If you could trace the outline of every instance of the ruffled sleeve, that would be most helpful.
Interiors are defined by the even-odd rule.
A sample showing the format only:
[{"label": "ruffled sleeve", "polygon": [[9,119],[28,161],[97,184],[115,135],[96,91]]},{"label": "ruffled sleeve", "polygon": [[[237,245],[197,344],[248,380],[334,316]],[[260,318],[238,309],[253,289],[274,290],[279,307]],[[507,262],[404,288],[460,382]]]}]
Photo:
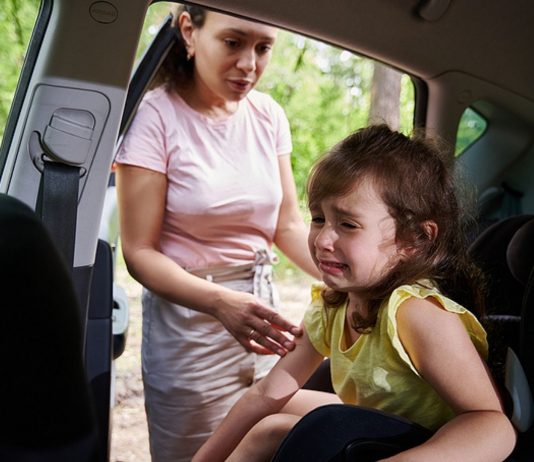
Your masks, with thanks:
[{"label": "ruffled sleeve", "polygon": [[310,305],[306,311],[303,320],[305,329],[309,339],[312,344],[317,351],[324,356],[330,356],[331,348],[331,324],[329,320],[327,309],[325,308],[321,293],[324,287],[324,283],[312,284],[312,300]]},{"label": "ruffled sleeve", "polygon": [[387,302],[385,309],[385,315],[381,322],[381,329],[386,331],[392,345],[400,357],[412,370],[415,374],[420,375],[410,359],[399,337],[398,332],[397,320],[396,316],[400,305],[409,298],[414,297],[421,299],[432,297],[446,310],[458,314],[472,341],[475,347],[481,356],[486,359],[488,355],[488,345],[485,331],[480,323],[472,313],[462,306],[441,294],[436,288],[421,286],[423,285],[405,285],[398,288],[394,291]]}]

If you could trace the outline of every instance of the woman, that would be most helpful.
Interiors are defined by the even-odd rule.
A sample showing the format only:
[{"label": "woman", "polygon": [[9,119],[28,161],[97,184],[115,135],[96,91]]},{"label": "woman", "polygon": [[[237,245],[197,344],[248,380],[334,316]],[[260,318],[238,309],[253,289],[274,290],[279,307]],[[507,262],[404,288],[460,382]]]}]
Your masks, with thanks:
[{"label": "woman", "polygon": [[188,6],[178,11],[176,24],[182,36],[167,60],[158,81],[163,84],[147,94],[116,158],[123,252],[130,274],[144,286],[142,363],[151,452],[154,461],[188,461],[240,396],[254,382],[266,374],[277,358],[295,347],[291,335],[301,335],[301,330],[276,312],[277,294],[271,283],[271,244],[275,243],[292,261],[312,275],[318,276],[306,246],[307,229],[299,212],[290,160],[291,142],[289,125],[282,109],[270,97],[253,90],[270,58],[277,32],[274,28]]}]

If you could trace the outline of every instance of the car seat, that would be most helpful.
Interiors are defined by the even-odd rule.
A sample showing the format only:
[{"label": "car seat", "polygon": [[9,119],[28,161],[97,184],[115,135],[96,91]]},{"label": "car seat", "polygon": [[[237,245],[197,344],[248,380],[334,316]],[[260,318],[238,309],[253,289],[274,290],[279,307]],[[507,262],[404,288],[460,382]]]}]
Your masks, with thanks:
[{"label": "car seat", "polygon": [[[525,283],[514,276],[512,268],[521,261],[519,254],[512,260],[507,257],[509,246],[519,229],[534,218],[534,215],[517,215],[498,222],[490,226],[478,236],[469,249],[470,254],[484,272],[486,279],[486,313],[484,319],[484,325],[488,332],[490,348],[489,363],[493,373],[498,382],[503,383],[507,348],[512,348],[514,352],[519,352],[520,344],[519,334],[523,296],[525,289]],[[527,244],[516,240],[514,247],[516,249]]]},{"label": "car seat", "polygon": [[520,432],[516,448],[510,460],[523,462],[534,460],[534,406],[532,396],[532,392],[534,384],[534,360],[533,356],[534,336],[534,217],[520,227],[512,237],[507,248],[506,258],[511,273],[514,277],[523,287],[520,309],[520,316],[519,327],[514,333],[518,340],[517,350],[508,347],[507,354],[505,381],[506,387],[510,393],[513,404],[511,419]]},{"label": "car seat", "polygon": [[67,265],[55,246],[41,221],[30,208],[15,198],[0,193],[0,292],[2,299],[2,319],[0,331],[0,362],[2,366],[2,379],[0,383],[0,460],[15,462],[78,462],[93,461],[96,453],[96,425],[94,411],[84,369],[82,347],[83,340],[79,307]]}]

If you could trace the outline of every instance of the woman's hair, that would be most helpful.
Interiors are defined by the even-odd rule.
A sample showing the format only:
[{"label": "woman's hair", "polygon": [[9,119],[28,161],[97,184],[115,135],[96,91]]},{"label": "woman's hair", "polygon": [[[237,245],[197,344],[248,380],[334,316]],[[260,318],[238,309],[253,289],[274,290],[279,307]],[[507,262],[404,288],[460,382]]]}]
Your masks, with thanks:
[{"label": "woman's hair", "polygon": [[[351,192],[364,180],[372,182],[396,224],[396,241],[403,249],[407,249],[406,255],[379,281],[367,290],[365,295],[369,301],[367,317],[355,314],[353,318],[354,327],[360,332],[367,332],[375,324],[379,307],[394,289],[404,284],[412,284],[425,279],[433,280],[443,294],[482,315],[484,304],[482,292],[482,274],[471,260],[467,252],[466,236],[469,223],[464,207],[458,199],[453,172],[453,159],[447,160],[447,156],[438,146],[436,142],[416,135],[411,138],[392,130],[386,125],[376,125],[358,130],[340,142],[313,167],[308,183],[308,203],[311,208],[327,197],[341,197]],[[335,308],[347,300],[347,294],[327,288],[322,292],[327,306]],[[429,232],[428,221],[437,224],[437,233]]]},{"label": "woman's hair", "polygon": [[177,30],[177,39],[164,60],[150,86],[152,88],[163,85],[169,90],[174,89],[175,87],[189,83],[193,77],[194,67],[194,57],[188,58],[187,50],[179,26],[179,19],[182,13],[186,12],[190,15],[193,26],[197,28],[202,28],[205,22],[207,10],[201,6],[181,5],[176,8],[174,15],[173,25]]}]

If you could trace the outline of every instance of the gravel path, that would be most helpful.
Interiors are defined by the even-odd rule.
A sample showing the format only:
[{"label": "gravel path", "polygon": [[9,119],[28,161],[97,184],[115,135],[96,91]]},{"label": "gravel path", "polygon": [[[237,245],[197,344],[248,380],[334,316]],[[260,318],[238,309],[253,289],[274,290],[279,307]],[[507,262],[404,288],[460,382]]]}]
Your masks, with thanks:
[{"label": "gravel path", "polygon": [[[140,363],[141,323],[141,314],[140,301],[141,287],[128,274],[123,263],[119,262],[117,269],[116,280],[125,290],[128,296],[130,312],[130,322],[126,350],[115,363],[116,371],[116,396],[112,419],[111,462],[150,462],[147,428],[144,410]],[[277,282],[285,315],[295,322],[299,322],[302,316],[303,310],[308,305],[311,279],[304,277],[300,277]]]}]

